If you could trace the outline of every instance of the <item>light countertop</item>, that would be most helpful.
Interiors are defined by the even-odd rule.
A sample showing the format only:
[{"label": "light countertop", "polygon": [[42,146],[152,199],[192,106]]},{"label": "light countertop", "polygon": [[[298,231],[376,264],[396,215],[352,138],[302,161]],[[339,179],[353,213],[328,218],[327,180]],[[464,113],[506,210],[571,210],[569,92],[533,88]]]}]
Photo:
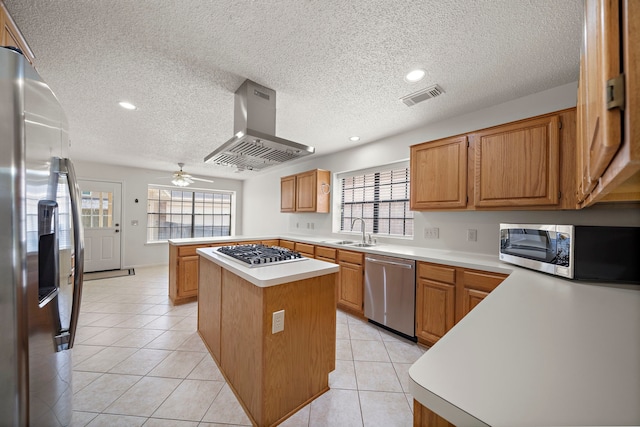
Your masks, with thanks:
[{"label": "light countertop", "polygon": [[[270,240],[274,239],[291,240],[299,242],[346,250],[386,256],[392,256],[420,261],[440,263],[459,267],[477,269],[499,273],[510,274],[514,267],[498,260],[497,256],[446,250],[440,250],[395,244],[389,244],[383,243],[364,248],[347,245],[340,245],[333,243],[344,239],[338,238],[331,238],[319,236],[297,235],[285,234],[281,235],[259,236],[229,236],[206,238],[172,239],[168,241],[171,245],[179,246],[199,244],[211,244],[223,242],[232,242]],[[350,240],[356,241],[359,239],[351,237]]]},{"label": "light countertop", "polygon": [[410,368],[410,390],[415,399],[459,427],[483,425],[501,426],[594,425],[640,425],[640,286],[617,287],[574,282],[514,267],[513,273]]},{"label": "light countertop", "polygon": [[340,267],[336,264],[308,258],[300,260],[278,264],[272,264],[259,267],[247,267],[240,262],[218,254],[216,248],[199,248],[196,253],[215,263],[259,287],[268,287],[338,272]]}]

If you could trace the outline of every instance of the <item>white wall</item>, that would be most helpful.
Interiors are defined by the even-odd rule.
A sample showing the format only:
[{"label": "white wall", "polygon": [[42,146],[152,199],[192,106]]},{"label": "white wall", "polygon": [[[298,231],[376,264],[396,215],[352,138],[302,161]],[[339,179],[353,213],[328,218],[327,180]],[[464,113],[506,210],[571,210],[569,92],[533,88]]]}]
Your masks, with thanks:
[{"label": "white wall", "polygon": [[[147,189],[148,184],[170,185],[170,172],[86,162],[80,161],[74,161],[77,176],[79,180],[98,180],[122,183],[122,268],[127,268],[148,265],[168,264],[168,243],[163,243],[146,244],[146,225]],[[188,188],[197,188],[236,191],[236,210],[237,214],[235,234],[242,234],[243,181],[219,178],[215,178],[214,183],[198,182]],[[131,226],[133,220],[137,220],[139,225]],[[139,199],[137,204],[134,199]]]},{"label": "white wall", "polygon": [[[436,123],[429,124],[419,129],[330,155],[309,158],[248,179],[244,183],[243,193],[245,208],[243,214],[244,233],[248,235],[287,233],[332,236],[332,214],[285,214],[279,212],[280,177],[316,168],[326,169],[335,173],[375,166],[409,158],[409,146],[415,144],[484,128],[575,106],[577,83],[571,83],[539,93]],[[413,239],[378,239],[383,242],[449,250],[495,254],[498,243],[498,226],[499,222],[576,224],[589,225],[621,225],[640,226],[640,210],[637,205],[598,206],[577,211],[432,212],[415,212],[415,235]],[[440,239],[423,239],[424,227],[439,227]],[[478,240],[474,242],[466,242],[466,231],[469,227],[477,230]]]}]

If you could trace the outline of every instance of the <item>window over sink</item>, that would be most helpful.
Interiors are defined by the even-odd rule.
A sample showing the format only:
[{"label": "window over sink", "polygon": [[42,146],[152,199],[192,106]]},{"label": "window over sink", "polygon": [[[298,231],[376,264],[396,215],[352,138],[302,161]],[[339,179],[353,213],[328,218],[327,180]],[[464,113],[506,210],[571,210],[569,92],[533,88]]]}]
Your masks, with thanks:
[{"label": "window over sink", "polygon": [[169,186],[149,185],[147,203],[147,243],[159,242],[171,239],[199,237],[230,236],[234,224],[235,200],[235,192],[216,190],[209,191],[200,189],[188,190]]},{"label": "window over sink", "polygon": [[[405,161],[367,169],[342,173],[336,175],[341,186],[340,201],[340,231],[351,231],[351,224],[355,218],[362,218],[366,225],[365,232],[375,235],[412,237],[414,232],[414,216],[409,205],[410,186],[409,161]],[[360,231],[360,224],[356,224],[354,231]]]}]

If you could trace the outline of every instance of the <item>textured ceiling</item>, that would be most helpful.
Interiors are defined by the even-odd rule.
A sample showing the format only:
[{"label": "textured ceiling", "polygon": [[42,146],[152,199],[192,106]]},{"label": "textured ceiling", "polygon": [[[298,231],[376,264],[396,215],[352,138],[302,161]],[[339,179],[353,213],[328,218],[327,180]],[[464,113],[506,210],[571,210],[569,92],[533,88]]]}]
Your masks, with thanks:
[{"label": "textured ceiling", "polygon": [[[420,127],[426,124],[517,98],[577,80],[581,30],[582,0],[353,0],[136,0],[4,0],[7,7],[36,55],[36,67],[58,96],[69,117],[73,158],[171,171],[182,161],[190,174],[245,179],[257,172],[234,173],[226,168],[203,163],[203,158],[232,136],[234,91],[247,78],[277,91],[276,136],[316,147],[316,156],[352,147],[349,136],[360,135],[362,144]],[[445,94],[409,108],[398,98],[437,83],[445,90]],[[425,80],[411,85],[403,80],[404,74],[417,66],[427,71]],[[126,100],[138,105],[138,111],[125,111],[116,102]]]}]

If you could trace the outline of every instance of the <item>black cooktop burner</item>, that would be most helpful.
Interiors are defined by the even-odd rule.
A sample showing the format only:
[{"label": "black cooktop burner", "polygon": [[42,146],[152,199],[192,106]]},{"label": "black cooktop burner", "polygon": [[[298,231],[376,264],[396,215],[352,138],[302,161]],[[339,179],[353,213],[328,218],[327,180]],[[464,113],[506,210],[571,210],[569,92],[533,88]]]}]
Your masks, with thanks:
[{"label": "black cooktop burner", "polygon": [[231,257],[246,264],[251,267],[267,265],[268,264],[276,264],[286,262],[297,261],[306,259],[299,253],[285,248],[274,246],[270,247],[260,244],[246,244],[248,245],[225,246],[217,248],[218,253]]}]

